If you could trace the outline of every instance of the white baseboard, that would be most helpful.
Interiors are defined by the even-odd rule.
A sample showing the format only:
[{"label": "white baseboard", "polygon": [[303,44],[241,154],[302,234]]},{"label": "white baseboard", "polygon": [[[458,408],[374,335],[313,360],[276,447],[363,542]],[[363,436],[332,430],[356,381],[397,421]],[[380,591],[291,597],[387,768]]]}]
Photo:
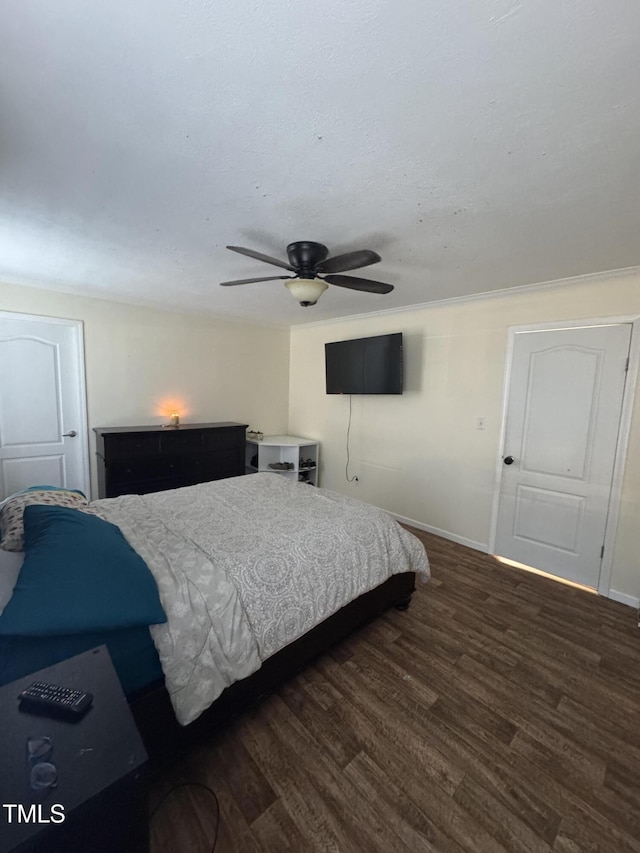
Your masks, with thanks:
[{"label": "white baseboard", "polygon": [[[488,545],[453,533],[395,513],[390,513],[396,520],[402,523],[407,524],[421,530],[441,537],[484,553],[489,553]],[[608,598],[636,609],[640,608],[640,598],[613,589],[609,589]]]},{"label": "white baseboard", "polygon": [[608,597],[611,599],[637,609],[640,605],[640,598],[623,593],[610,588]]},{"label": "white baseboard", "polygon": [[488,553],[488,545],[458,535],[450,532],[395,513],[390,513],[397,521],[417,528],[424,531],[441,537],[481,552]]}]

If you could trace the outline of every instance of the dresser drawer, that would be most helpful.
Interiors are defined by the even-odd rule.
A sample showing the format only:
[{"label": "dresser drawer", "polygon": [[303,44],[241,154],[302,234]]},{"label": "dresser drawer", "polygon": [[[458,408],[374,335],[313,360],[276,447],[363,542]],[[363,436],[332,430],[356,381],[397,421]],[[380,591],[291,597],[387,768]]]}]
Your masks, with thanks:
[{"label": "dresser drawer", "polygon": [[128,457],[153,456],[157,456],[160,452],[160,435],[151,433],[124,433],[122,434],[116,434],[105,437],[105,456],[109,459]]},{"label": "dresser drawer", "polygon": [[224,477],[233,476],[244,473],[244,461],[241,453],[235,449],[212,451],[205,453],[201,453],[185,461],[182,470],[183,474],[191,479],[196,477],[195,482],[203,482]]},{"label": "dresser drawer", "polygon": [[244,452],[246,432],[244,428],[242,430],[238,429],[220,430],[216,437],[211,433],[203,433],[203,450],[219,450],[241,448]]},{"label": "dresser drawer", "polygon": [[145,456],[133,457],[121,458],[106,462],[106,469],[109,479],[123,481],[129,480],[152,479],[158,477],[172,475],[176,466],[172,458],[157,456]]},{"label": "dresser drawer", "polygon": [[202,449],[203,443],[202,431],[196,430],[183,431],[167,429],[168,430],[160,435],[160,453],[173,455],[198,452]]}]

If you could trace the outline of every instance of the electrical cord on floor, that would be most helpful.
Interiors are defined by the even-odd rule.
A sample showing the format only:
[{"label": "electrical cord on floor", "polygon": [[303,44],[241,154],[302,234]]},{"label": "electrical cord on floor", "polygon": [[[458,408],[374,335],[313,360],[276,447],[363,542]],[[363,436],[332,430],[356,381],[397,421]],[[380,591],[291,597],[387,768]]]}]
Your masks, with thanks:
[{"label": "electrical cord on floor", "polygon": [[176,791],[181,788],[201,788],[208,792],[214,799],[216,806],[216,821],[215,832],[211,849],[211,853],[214,853],[217,841],[220,819],[220,807],[218,799],[214,791],[205,784],[197,782],[185,782],[174,785],[160,800],[151,811],[149,817],[149,822],[151,822],[165,801]]},{"label": "electrical cord on floor", "polygon": [[350,458],[349,447],[349,439],[351,426],[352,414],[352,395],[349,395],[349,418],[346,439],[346,456],[345,475],[347,482],[351,483],[358,480],[357,474],[350,478],[348,472],[349,462]]}]

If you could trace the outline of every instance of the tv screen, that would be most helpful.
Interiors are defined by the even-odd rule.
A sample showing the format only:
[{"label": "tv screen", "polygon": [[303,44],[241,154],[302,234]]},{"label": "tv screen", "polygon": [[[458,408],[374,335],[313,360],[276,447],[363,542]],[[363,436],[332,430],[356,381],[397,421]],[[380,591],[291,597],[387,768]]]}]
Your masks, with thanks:
[{"label": "tv screen", "polygon": [[379,336],[335,342],[325,343],[326,387],[326,394],[403,394],[403,353],[402,332]]}]

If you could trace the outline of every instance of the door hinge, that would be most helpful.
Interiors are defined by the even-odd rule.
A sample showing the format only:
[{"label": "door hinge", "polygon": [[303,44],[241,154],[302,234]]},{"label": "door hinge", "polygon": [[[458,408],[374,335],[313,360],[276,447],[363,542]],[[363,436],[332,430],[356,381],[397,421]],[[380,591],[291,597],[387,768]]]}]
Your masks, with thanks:
[{"label": "door hinge", "polygon": [[625,373],[628,372],[630,361],[629,357],[627,357],[625,367]]},{"label": "door hinge", "polygon": [[603,543],[603,545],[601,549],[600,557],[601,561],[603,559],[605,547]]}]

